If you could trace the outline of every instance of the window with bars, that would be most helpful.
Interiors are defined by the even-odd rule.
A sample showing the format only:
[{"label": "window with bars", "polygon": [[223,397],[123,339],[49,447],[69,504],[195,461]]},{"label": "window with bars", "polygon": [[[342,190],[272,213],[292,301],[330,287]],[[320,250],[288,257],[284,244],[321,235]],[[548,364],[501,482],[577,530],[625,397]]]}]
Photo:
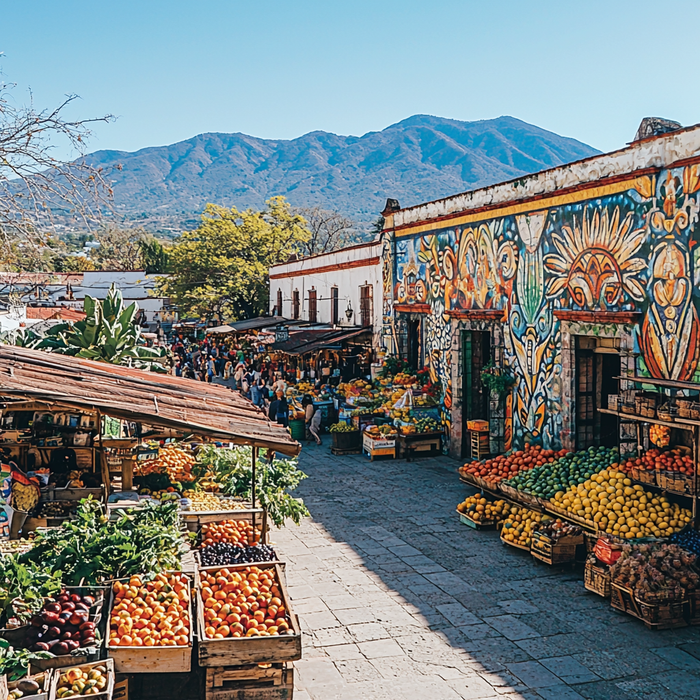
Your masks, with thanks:
[{"label": "window with bars", "polygon": [[282,290],[278,288],[276,299],[276,315],[283,316],[283,299]]},{"label": "window with bars", "polygon": [[300,317],[300,295],[298,290],[294,290],[292,294],[292,315],[294,320],[298,320]]},{"label": "window with bars", "polygon": [[315,323],[317,320],[317,291],[314,289],[309,290],[308,309],[308,318],[309,322]]},{"label": "window with bars", "polygon": [[371,285],[365,285],[360,287],[360,315],[361,325],[364,327],[372,325],[373,309],[373,289]]},{"label": "window with bars", "polygon": [[339,295],[337,287],[331,287],[331,325],[338,325],[339,313]]}]

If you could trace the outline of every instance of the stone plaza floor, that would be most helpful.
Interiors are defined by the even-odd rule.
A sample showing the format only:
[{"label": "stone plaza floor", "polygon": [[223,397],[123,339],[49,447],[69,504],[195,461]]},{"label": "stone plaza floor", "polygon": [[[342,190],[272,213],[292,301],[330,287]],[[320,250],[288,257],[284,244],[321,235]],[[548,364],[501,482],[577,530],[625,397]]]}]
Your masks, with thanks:
[{"label": "stone plaza floor", "polygon": [[371,461],[360,455],[332,457],[325,437],[324,446],[303,447],[299,465],[309,476],[298,489],[312,514],[298,527],[292,524],[271,534],[279,555],[286,562],[289,591],[304,632],[303,659],[297,663],[295,700],[438,700],[513,698],[555,700],[700,699],[700,626],[653,633],[631,617],[615,612],[606,600],[584,590],[582,570],[539,564],[529,554],[502,545],[495,531],[474,531],[460,523],[454,508],[472,490],[458,480],[455,461],[445,457],[413,461]]}]

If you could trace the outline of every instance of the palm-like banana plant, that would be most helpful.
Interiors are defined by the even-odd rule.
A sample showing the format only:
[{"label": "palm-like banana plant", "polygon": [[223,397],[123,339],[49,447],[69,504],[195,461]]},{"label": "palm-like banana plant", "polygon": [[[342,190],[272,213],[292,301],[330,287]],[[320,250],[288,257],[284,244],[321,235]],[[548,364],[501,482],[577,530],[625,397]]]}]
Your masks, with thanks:
[{"label": "palm-like banana plant", "polygon": [[140,326],[134,322],[137,311],[135,302],[125,308],[121,292],[112,285],[106,299],[102,301],[89,296],[85,297],[84,303],[85,319],[74,323],[66,322],[55,325],[42,337],[29,330],[22,335],[15,338],[14,344],[87,359],[163,372],[167,371],[168,357],[166,348],[149,348],[144,345]]}]

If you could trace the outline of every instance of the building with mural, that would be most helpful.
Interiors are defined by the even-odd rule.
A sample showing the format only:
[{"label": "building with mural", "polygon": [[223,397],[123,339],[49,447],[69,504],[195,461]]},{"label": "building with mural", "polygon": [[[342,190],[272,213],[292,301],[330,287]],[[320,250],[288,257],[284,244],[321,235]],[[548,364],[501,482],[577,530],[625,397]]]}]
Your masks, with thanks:
[{"label": "building with mural", "polygon": [[[700,125],[638,139],[623,149],[497,185],[405,209],[386,207],[383,240],[383,343],[417,365],[430,367],[433,381],[441,384],[444,396],[443,418],[453,456],[469,456],[463,434],[468,419],[490,419],[494,451],[536,442],[550,448],[580,449],[595,444],[617,444],[620,429],[616,418],[598,410],[621,388],[618,377],[633,374],[664,379],[690,381],[698,378],[700,350],[700,255],[698,224],[700,208]],[[511,386],[499,393],[486,391],[480,375],[487,364]]]}]

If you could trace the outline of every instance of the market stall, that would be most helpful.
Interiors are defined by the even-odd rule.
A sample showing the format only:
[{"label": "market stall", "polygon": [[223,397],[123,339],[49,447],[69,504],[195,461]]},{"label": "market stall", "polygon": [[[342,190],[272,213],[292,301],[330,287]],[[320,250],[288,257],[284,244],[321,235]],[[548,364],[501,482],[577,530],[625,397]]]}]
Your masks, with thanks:
[{"label": "market stall", "polygon": [[[256,492],[259,451],[295,456],[300,448],[283,427],[270,422],[262,412],[237,394],[220,387],[122,367],[0,345],[0,395],[7,462],[13,459],[11,472],[3,475],[3,497],[28,511],[47,502],[62,489],[60,504],[72,494],[75,507],[62,518],[46,518],[35,535],[0,551],[0,635],[14,646],[0,661],[12,683],[26,675],[27,687],[35,682],[37,668],[50,671],[55,697],[83,697],[83,689],[100,686],[98,697],[111,698],[113,689],[132,682],[138,688],[145,674],[188,674],[194,646],[194,627],[201,591],[193,586],[198,565],[222,567],[278,561],[275,553],[266,543],[269,510],[256,507],[261,494]],[[298,623],[288,603],[275,615],[276,630],[264,620],[256,628],[258,636],[267,636],[268,663],[278,663],[276,649],[287,649],[289,635],[298,634]],[[241,635],[241,654],[215,670],[227,676],[227,692],[266,686],[262,679],[246,677],[246,653],[251,626]],[[56,466],[48,448],[89,449],[92,456],[60,485],[64,470]],[[99,485],[97,498],[80,498],[93,477]],[[238,636],[237,628],[233,624],[217,629],[215,637]],[[278,522],[288,514],[271,502],[271,518]],[[300,653],[281,652],[285,663],[301,657]],[[214,684],[205,697],[225,697]],[[76,444],[74,435],[83,432],[86,444]],[[130,600],[143,601],[136,615]],[[232,491],[222,494],[224,477]],[[299,503],[287,496],[299,513]],[[82,586],[76,594],[69,587]],[[223,606],[217,595],[215,607]]]}]

